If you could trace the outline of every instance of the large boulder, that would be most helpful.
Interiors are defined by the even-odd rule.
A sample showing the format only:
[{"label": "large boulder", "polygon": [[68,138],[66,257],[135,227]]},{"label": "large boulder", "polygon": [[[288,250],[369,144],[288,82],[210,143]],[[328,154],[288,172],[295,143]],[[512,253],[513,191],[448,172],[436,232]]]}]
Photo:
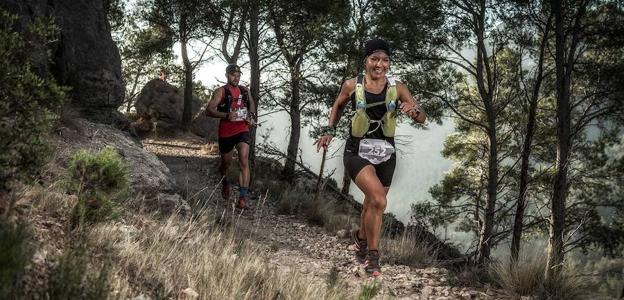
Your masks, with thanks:
[{"label": "large boulder", "polygon": [[[153,131],[160,135],[171,135],[180,129],[184,104],[183,90],[180,89],[160,79],[153,79],[146,84],[142,89],[136,100],[135,105],[136,111],[139,118],[132,126],[139,135],[143,135]],[[218,120],[206,116],[200,100],[194,96],[192,102],[192,113],[194,116],[190,130],[194,133],[205,138],[216,141],[217,133]]]},{"label": "large boulder", "polygon": [[54,149],[54,159],[50,168],[58,166],[59,170],[52,175],[60,173],[66,167],[70,157],[80,149],[86,149],[93,152],[109,147],[116,149],[128,167],[130,186],[136,199],[142,205],[151,210],[169,213],[179,210],[183,214],[189,212],[189,206],[176,192],[176,184],[167,166],[153,154],[143,149],[141,144],[126,133],[118,130],[109,125],[93,123],[84,119],[73,119],[71,125],[62,124],[55,130],[56,134],[51,135],[51,143]]},{"label": "large boulder", "polygon": [[[119,51],[111,36],[111,31],[106,12],[105,6],[109,0],[2,0],[0,6],[12,13],[19,15],[19,23],[16,29],[21,31],[34,20],[39,17],[52,17],[60,30],[57,41],[48,45],[38,44],[34,40],[35,46],[32,54],[34,62],[34,68],[43,75],[51,73],[60,84],[71,87],[71,105],[90,119],[98,122],[111,123],[122,121],[116,110],[124,101],[124,87],[121,71],[121,61]],[[51,50],[52,64],[48,65],[46,59],[46,46]]]}]

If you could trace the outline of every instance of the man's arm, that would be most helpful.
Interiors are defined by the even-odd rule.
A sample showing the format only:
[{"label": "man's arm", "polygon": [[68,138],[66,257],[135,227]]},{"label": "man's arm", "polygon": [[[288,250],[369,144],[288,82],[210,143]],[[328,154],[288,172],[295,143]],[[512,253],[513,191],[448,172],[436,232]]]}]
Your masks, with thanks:
[{"label": "man's arm", "polygon": [[215,90],[209,103],[208,104],[206,111],[206,115],[210,117],[219,118],[228,118],[230,114],[226,113],[217,111],[217,107],[220,103],[223,97],[223,89],[224,88],[220,87]]},{"label": "man's arm", "polygon": [[426,119],[425,113],[422,107],[418,102],[412,95],[404,84],[400,82],[397,82],[397,88],[398,96],[400,103],[400,107],[401,111],[407,115],[413,120],[418,123],[424,123]]}]

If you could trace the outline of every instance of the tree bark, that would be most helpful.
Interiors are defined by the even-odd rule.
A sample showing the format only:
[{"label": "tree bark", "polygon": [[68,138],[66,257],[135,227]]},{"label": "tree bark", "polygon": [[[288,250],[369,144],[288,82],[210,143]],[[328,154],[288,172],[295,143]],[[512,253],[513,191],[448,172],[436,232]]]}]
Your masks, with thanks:
[{"label": "tree bark", "polygon": [[[248,46],[250,65],[250,93],[255,102],[257,113],[261,99],[260,98],[260,68],[259,43],[260,36],[259,31],[260,20],[259,18],[260,12],[259,1],[255,0],[251,1],[249,21],[249,35]],[[256,152],[256,127],[251,129],[250,136],[250,145],[249,162],[251,170],[250,187],[253,186]]]},{"label": "tree bark", "polygon": [[535,80],[529,106],[527,123],[526,128],[526,133],[521,156],[521,161],[520,178],[518,199],[516,205],[516,213],[514,219],[514,225],[512,230],[511,257],[512,261],[517,261],[519,256],[520,246],[524,224],[523,219],[527,203],[526,199],[527,195],[529,176],[528,172],[530,161],[532,147],[532,143],[535,132],[537,110],[541,86],[543,79],[543,69],[545,50],[548,40],[548,36],[551,22],[551,18],[549,17],[544,30],[542,37],[537,65],[537,72],[535,76]]},{"label": "tree bark", "polygon": [[341,193],[346,194],[344,195],[349,195],[351,180],[350,176],[347,170],[345,169],[343,173],[343,177],[342,184]]},{"label": "tree bark", "polygon": [[183,109],[181,126],[183,130],[187,131],[190,127],[192,119],[192,102],[193,82],[192,67],[190,61],[188,57],[187,46],[188,39],[186,34],[187,28],[187,23],[186,16],[183,12],[180,18],[180,34],[181,54],[183,62],[185,76],[184,91],[184,104]]},{"label": "tree bark", "polygon": [[567,192],[567,180],[570,145],[570,105],[569,101],[570,83],[570,77],[566,76],[565,55],[566,40],[565,36],[564,27],[563,5],[561,0],[552,0],[551,9],[553,10],[555,19],[555,64],[557,99],[557,147],[556,172],[553,184],[553,194],[551,202],[550,237],[549,235],[548,258],[545,273],[547,279],[554,278],[561,270],[564,256],[563,247],[563,238],[565,223]]},{"label": "tree bark", "polygon": [[291,89],[291,100],[289,106],[289,113],[291,121],[291,132],[287,149],[287,158],[282,173],[282,177],[291,182],[294,178],[295,170],[295,162],[297,158],[301,127],[300,97],[300,64],[298,59],[292,67],[291,65],[291,83],[290,81]]},{"label": "tree bark", "polygon": [[496,203],[497,199],[498,175],[497,139],[496,120],[496,111],[493,102],[493,94],[496,82],[492,78],[491,74],[497,70],[490,70],[489,58],[485,44],[485,17],[486,13],[485,0],[481,0],[479,9],[476,16],[478,20],[475,29],[475,34],[477,38],[477,68],[476,72],[477,76],[476,80],[481,99],[484,104],[488,127],[487,132],[489,143],[488,163],[487,194],[483,223],[481,228],[478,249],[478,262],[483,263],[490,258],[490,254],[492,246],[492,241]]}]

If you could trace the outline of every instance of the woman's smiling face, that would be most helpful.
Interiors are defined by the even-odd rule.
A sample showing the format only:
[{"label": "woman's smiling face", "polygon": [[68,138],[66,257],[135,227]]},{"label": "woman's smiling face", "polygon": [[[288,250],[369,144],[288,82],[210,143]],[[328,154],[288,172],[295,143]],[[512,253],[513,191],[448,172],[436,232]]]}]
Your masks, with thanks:
[{"label": "woman's smiling face", "polygon": [[365,68],[367,73],[374,79],[381,78],[385,76],[388,70],[390,63],[390,59],[388,55],[383,51],[376,51],[368,56],[365,61]]}]

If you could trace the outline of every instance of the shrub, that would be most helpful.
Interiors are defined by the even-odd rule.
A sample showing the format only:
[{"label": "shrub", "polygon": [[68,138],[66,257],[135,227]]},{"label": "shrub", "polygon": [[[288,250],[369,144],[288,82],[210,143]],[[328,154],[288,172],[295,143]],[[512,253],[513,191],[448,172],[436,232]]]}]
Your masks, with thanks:
[{"label": "shrub", "polygon": [[108,270],[108,266],[104,265],[100,270],[93,270],[93,267],[89,268],[89,257],[86,252],[86,246],[82,242],[77,248],[68,250],[60,259],[59,263],[52,271],[48,281],[48,293],[51,299],[92,299],[96,300],[101,299],[103,300],[108,298],[109,289]]},{"label": "shrub", "polygon": [[35,178],[46,159],[48,148],[45,137],[56,117],[56,112],[66,98],[67,89],[61,87],[51,78],[38,75],[33,70],[32,61],[33,49],[41,48],[32,41],[46,42],[55,36],[57,29],[51,21],[39,19],[28,25],[25,31],[20,33],[15,31],[17,17],[0,9],[0,71],[0,123],[0,189],[0,193],[7,192],[11,189],[11,185],[18,181],[29,182]]},{"label": "shrub", "polygon": [[0,299],[9,299],[17,292],[26,265],[32,255],[32,250],[28,243],[30,232],[25,224],[12,225],[0,220]]},{"label": "shrub", "polygon": [[[300,213],[303,203],[310,197],[305,194],[300,192],[293,188],[289,188],[282,191],[278,199],[277,213],[285,215],[295,215]],[[268,193],[271,193],[270,189]],[[274,188],[277,189],[277,187]]]},{"label": "shrub", "polygon": [[419,241],[415,236],[405,233],[400,236],[395,238],[385,238],[381,239],[381,244],[380,248],[383,249],[384,259],[387,263],[419,267],[430,266],[435,263],[435,252],[432,247]]},{"label": "shrub", "polygon": [[495,282],[508,294],[515,297],[528,296],[535,294],[540,289],[544,279],[544,270],[546,263],[545,258],[536,256],[531,258],[527,257],[519,260],[510,264],[504,263],[493,263],[490,267],[490,273]]},{"label": "shrub", "polygon": [[111,148],[106,148],[93,155],[85,150],[80,150],[71,158],[69,168],[70,180],[69,189],[78,196],[79,201],[74,212],[74,220],[79,219],[80,223],[85,220],[89,222],[104,221],[116,217],[118,214],[119,201],[128,194],[128,177],[126,167],[115,150]]},{"label": "shrub", "polygon": [[523,296],[529,296],[538,299],[567,299],[571,300],[580,299],[588,299],[588,291],[597,292],[592,288],[590,289],[589,282],[578,275],[580,273],[575,267],[569,266],[564,267],[562,271],[555,276],[549,279],[545,279],[544,272],[546,265],[546,259],[542,256],[535,255],[522,258],[517,262],[511,264],[495,263],[490,266],[490,276],[511,298],[519,298]]},{"label": "shrub", "polygon": [[379,292],[381,288],[381,284],[376,280],[374,280],[362,286],[360,293],[358,295],[357,299],[360,300],[369,300],[374,298]]}]

